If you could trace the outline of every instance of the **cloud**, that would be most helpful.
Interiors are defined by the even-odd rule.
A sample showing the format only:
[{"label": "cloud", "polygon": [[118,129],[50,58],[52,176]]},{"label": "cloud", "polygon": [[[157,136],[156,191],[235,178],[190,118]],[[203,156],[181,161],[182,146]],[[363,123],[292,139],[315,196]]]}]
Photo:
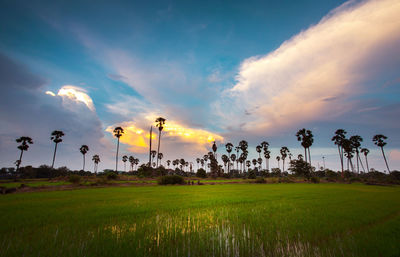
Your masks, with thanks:
[{"label": "cloud", "polygon": [[381,0],[357,3],[351,2],[338,8],[322,19],[318,24],[314,25],[285,42],[276,50],[266,55],[251,57],[241,63],[234,87],[224,92],[222,100],[214,103],[215,110],[223,119],[222,124],[226,123],[231,127],[240,128],[240,124],[245,124],[242,129],[256,133],[271,133],[279,131],[284,128],[291,128],[301,123],[318,119],[332,119],[346,112],[353,107],[352,97],[359,95],[368,90],[365,83],[380,70],[385,67],[384,63],[400,57],[400,49],[395,46],[400,44],[400,20],[397,16],[400,12],[400,2],[396,0]]},{"label": "cloud", "polygon": [[400,161],[400,150],[396,149],[394,149],[390,151],[389,156],[389,160],[394,161]]},{"label": "cloud", "polygon": [[[187,126],[179,123],[173,120],[167,120],[162,133],[162,144],[164,149],[169,152],[182,147],[191,148],[190,152],[196,153],[196,154],[210,151],[208,149],[213,141],[223,142],[224,138],[219,135],[203,129],[193,128]],[[157,116],[153,114],[147,114],[144,119],[137,122],[128,121],[112,125],[107,127],[106,131],[112,134],[115,127],[120,126],[124,129],[124,134],[120,139],[121,142],[129,146],[129,151],[137,153],[145,153],[149,150],[150,124],[153,124],[153,136],[154,142],[157,142],[158,134],[158,128],[156,128],[154,122]],[[180,152],[182,156],[188,154]]]},{"label": "cloud", "polygon": [[70,85],[64,85],[59,90],[57,95],[63,97],[63,101],[64,99],[66,106],[70,105],[70,101],[84,103],[91,111],[95,111],[95,108],[93,102],[91,98],[86,92],[87,91],[79,87]]},{"label": "cloud", "polygon": [[[65,166],[75,169],[81,169],[81,155],[78,148],[83,144],[89,145],[90,150],[89,155],[99,153],[102,160],[101,167],[106,167],[112,160],[109,143],[104,140],[103,125],[95,112],[90,110],[90,102],[87,95],[82,99],[83,90],[76,87],[62,87],[76,90],[71,93],[62,94],[52,97],[50,93],[44,94],[45,80],[31,73],[27,67],[7,57],[0,54],[0,73],[6,76],[0,76],[0,119],[2,123],[0,130],[0,162],[2,167],[11,167],[18,156],[18,151],[15,139],[21,136],[29,136],[33,139],[34,143],[24,157],[22,165],[33,165],[50,164],[55,145],[50,141],[50,133],[54,130],[61,130],[65,132],[65,136],[57,152],[56,167]],[[68,109],[65,105],[65,100],[70,101]],[[91,163],[86,166],[90,169]]]}]

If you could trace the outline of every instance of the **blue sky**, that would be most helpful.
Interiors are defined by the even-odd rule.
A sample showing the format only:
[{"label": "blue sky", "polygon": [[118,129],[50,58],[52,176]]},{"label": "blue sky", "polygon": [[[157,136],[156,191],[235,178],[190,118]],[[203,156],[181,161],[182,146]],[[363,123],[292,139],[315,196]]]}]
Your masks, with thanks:
[{"label": "blue sky", "polygon": [[[0,2],[0,57],[2,101],[0,112],[3,125],[0,131],[0,166],[11,166],[19,154],[14,139],[22,135],[29,135],[36,141],[24,158],[25,164],[37,165],[50,162],[52,146],[48,136],[53,129],[65,130],[67,135],[61,147],[56,166],[80,167],[81,157],[78,150],[81,144],[89,144],[89,155],[99,153],[102,157],[102,168],[112,167],[115,141],[107,130],[118,125],[130,128],[123,140],[122,153],[137,156],[144,161],[147,147],[146,131],[154,118],[160,115],[166,118],[170,128],[166,133],[162,147],[166,160],[181,157],[192,160],[205,154],[210,147],[209,137],[217,139],[222,154],[222,145],[227,142],[237,143],[241,139],[248,140],[252,149],[261,141],[269,140],[274,156],[282,145],[288,146],[295,155],[302,151],[294,135],[298,129],[305,127],[314,130],[315,138],[312,154],[317,163],[325,156],[329,167],[338,169],[338,158],[330,139],[337,128],[345,128],[350,135],[359,134],[365,139],[364,146],[371,149],[371,167],[384,170],[384,162],[370,140],[375,133],[382,133],[390,137],[387,147],[391,169],[400,169],[399,102],[400,22],[395,13],[400,9],[398,1],[245,1],[198,1],[145,2],[141,1],[43,1],[4,1]],[[44,93],[51,90],[55,96]],[[172,131],[183,131],[180,135]]]}]

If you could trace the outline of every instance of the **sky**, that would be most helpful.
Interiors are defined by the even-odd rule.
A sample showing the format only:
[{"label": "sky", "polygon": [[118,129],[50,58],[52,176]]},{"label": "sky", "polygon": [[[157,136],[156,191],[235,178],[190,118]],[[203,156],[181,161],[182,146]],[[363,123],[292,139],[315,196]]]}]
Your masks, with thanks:
[{"label": "sky", "polygon": [[[212,142],[216,140],[219,156],[226,153],[224,145],[230,141],[236,146],[241,139],[249,142],[249,159],[258,157],[254,148],[263,141],[269,141],[272,154],[270,166],[277,167],[276,157],[281,146],[287,146],[295,157],[304,151],[294,135],[301,127],[312,130],[314,137],[311,154],[314,167],[323,166],[323,156],[327,167],[338,171],[340,164],[337,149],[331,139],[337,128],[345,129],[348,136],[359,135],[364,139],[362,146],[370,149],[369,166],[382,171],[386,169],[380,149],[373,144],[372,137],[376,134],[385,134],[388,138],[385,150],[391,170],[400,169],[400,36],[400,2],[395,0],[339,1],[340,0],[211,1],[35,1],[0,0],[0,167],[11,167],[20,154],[15,139],[21,136],[30,136],[35,143],[24,154],[22,165],[50,165],[55,144],[49,139],[52,130],[62,130],[66,134],[58,148],[55,167],[65,166],[79,170],[82,166],[81,144],[89,145],[88,160],[95,154],[100,155],[99,169],[113,168],[115,164],[116,140],[111,131],[117,126],[124,127],[125,133],[121,138],[120,155],[136,156],[142,163],[148,161],[149,130],[158,116],[164,117],[167,121],[161,137],[161,151],[164,155],[163,161],[183,158],[193,162],[211,150]],[[90,160],[86,166],[90,171],[94,167]],[[154,146],[158,139],[156,134],[153,141]]]}]

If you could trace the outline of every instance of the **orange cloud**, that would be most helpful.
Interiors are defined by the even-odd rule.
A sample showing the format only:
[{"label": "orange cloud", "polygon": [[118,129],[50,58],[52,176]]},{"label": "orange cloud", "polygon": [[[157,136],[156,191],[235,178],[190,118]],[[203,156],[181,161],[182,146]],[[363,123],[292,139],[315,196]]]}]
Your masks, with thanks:
[{"label": "orange cloud", "polygon": [[[188,144],[199,150],[206,151],[213,141],[223,142],[223,137],[219,135],[203,129],[190,128],[173,121],[167,120],[167,121],[162,132],[162,139],[165,145],[171,146],[174,144]],[[113,134],[113,129],[117,126],[121,126],[125,132],[120,139],[121,142],[130,146],[129,150],[133,152],[144,153],[148,151],[150,134],[149,131],[150,128],[142,128],[134,122],[124,122],[107,127],[106,131]],[[153,143],[156,144],[158,136],[158,128],[153,126]],[[155,115],[149,115],[145,118],[151,122],[147,123],[154,125]]]}]

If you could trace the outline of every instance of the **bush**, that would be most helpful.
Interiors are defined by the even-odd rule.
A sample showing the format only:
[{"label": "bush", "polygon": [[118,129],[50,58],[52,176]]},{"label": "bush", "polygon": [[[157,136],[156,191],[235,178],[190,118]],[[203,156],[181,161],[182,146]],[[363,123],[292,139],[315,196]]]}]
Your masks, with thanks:
[{"label": "bush", "polygon": [[248,178],[251,179],[255,179],[256,178],[256,174],[254,170],[250,170],[248,173]]},{"label": "bush", "polygon": [[258,183],[263,184],[261,183],[266,183],[266,180],[264,178],[260,177],[258,178],[254,181],[254,183]]},{"label": "bush", "polygon": [[81,176],[77,175],[70,175],[68,179],[68,181],[74,184],[79,184],[81,180]]},{"label": "bush", "polygon": [[310,179],[312,183],[319,183],[320,181],[321,180],[317,177],[311,177],[311,179]]},{"label": "bush", "polygon": [[198,169],[198,170],[196,174],[197,177],[202,178],[206,178],[207,176],[206,171],[202,168]]},{"label": "bush", "polygon": [[162,185],[175,184],[185,184],[184,178],[180,176],[176,175],[172,175],[168,176],[163,176],[158,179],[158,184]]},{"label": "bush", "polygon": [[118,178],[118,176],[116,172],[111,171],[106,174],[107,179],[112,180],[114,180]]}]

